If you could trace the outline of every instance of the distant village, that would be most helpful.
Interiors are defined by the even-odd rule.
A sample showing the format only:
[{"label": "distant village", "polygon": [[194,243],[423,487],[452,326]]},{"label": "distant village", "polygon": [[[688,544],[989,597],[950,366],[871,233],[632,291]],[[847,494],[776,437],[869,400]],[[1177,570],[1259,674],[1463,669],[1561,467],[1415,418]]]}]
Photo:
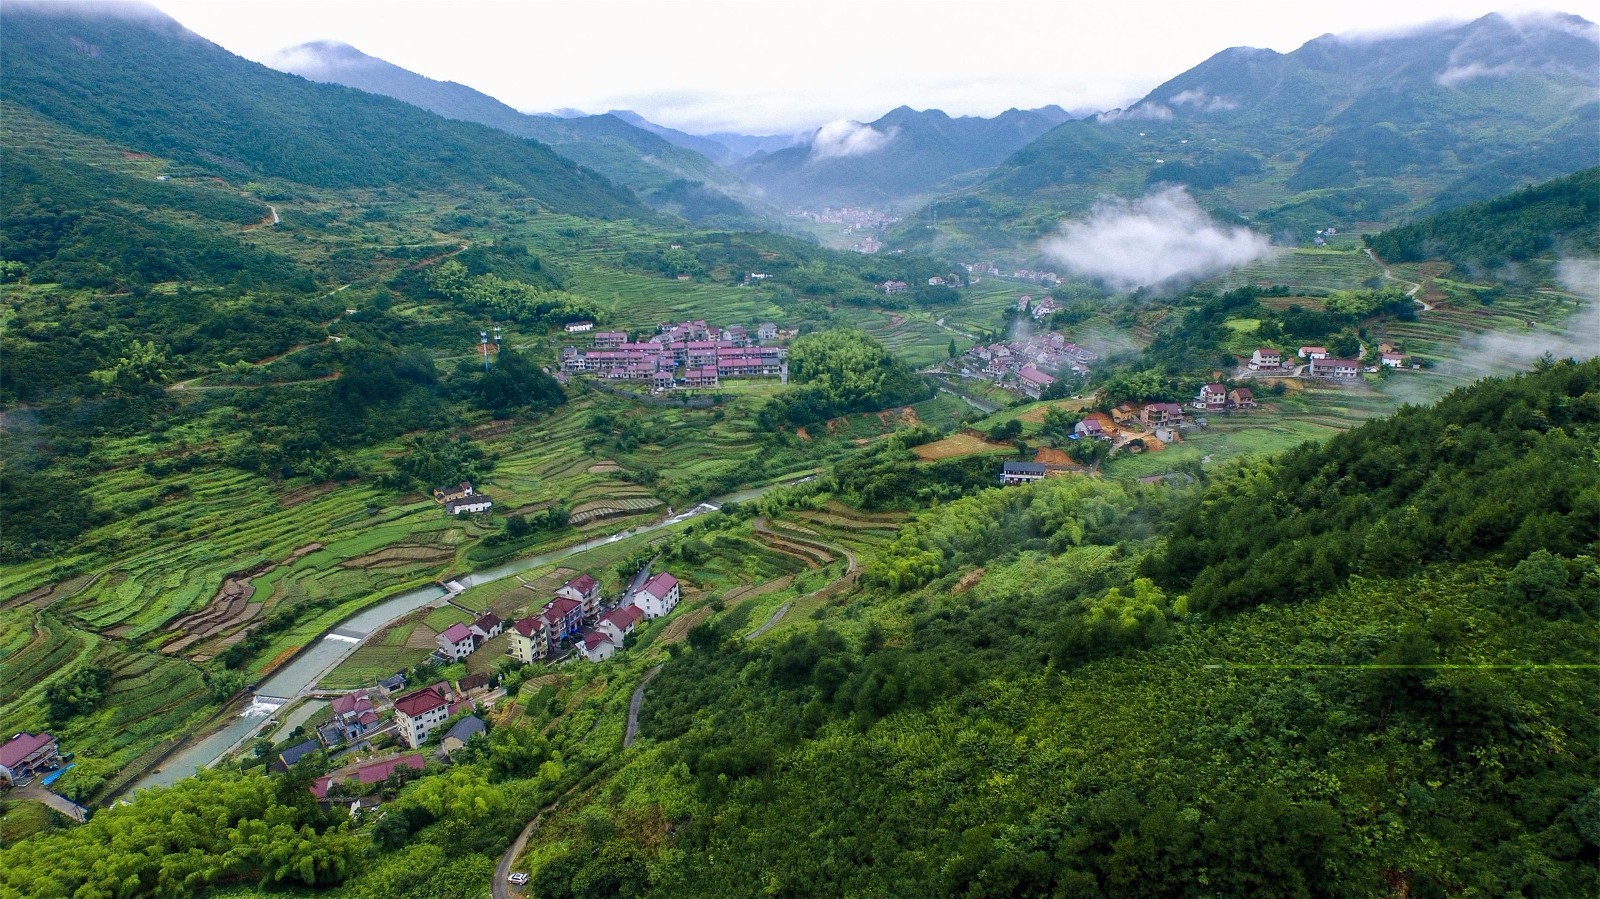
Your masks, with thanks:
[{"label": "distant village", "polygon": [[582,375],[601,379],[649,384],[655,390],[718,388],[724,379],[775,378],[786,385],[788,375],[787,350],[774,342],[790,334],[782,333],[773,322],[761,322],[753,330],[743,325],[710,326],[703,320],[659,324],[657,333],[647,340],[633,341],[625,331],[593,331],[593,323],[582,322],[566,325],[567,334],[592,333],[590,346],[567,345],[561,351],[560,369],[563,376]]}]

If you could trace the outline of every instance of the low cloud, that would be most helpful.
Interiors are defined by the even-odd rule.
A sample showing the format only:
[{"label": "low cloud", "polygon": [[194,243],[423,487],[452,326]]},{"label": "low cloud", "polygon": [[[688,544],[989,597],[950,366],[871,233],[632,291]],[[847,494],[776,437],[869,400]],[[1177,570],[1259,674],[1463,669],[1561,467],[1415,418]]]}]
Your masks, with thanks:
[{"label": "low cloud", "polygon": [[1433,79],[1440,85],[1453,88],[1480,78],[1500,78],[1527,71],[1525,68],[1508,63],[1492,66],[1486,66],[1480,63],[1474,62],[1463,65],[1448,67]]},{"label": "low cloud", "polygon": [[880,150],[894,138],[899,129],[880,131],[862,123],[849,120],[836,120],[823,125],[812,138],[811,158],[817,160],[840,158],[866,155]]},{"label": "low cloud", "polygon": [[1098,204],[1085,219],[1065,222],[1057,235],[1042,242],[1042,252],[1078,274],[1098,280],[1117,290],[1175,285],[1220,274],[1268,255],[1273,248],[1266,238],[1246,228],[1225,226],[1210,218],[1181,187],[1163,189],[1136,201],[1110,200]]},{"label": "low cloud", "polygon": [[1150,120],[1157,121],[1170,120],[1173,116],[1172,109],[1158,102],[1151,101],[1137,104],[1130,109],[1115,109],[1099,114],[1097,120],[1103,122],[1110,122],[1122,119],[1137,120]]},{"label": "low cloud", "polygon": [[1170,103],[1175,106],[1189,106],[1200,112],[1217,112],[1234,110],[1240,107],[1237,102],[1221,97],[1210,94],[1203,90],[1191,89],[1180,92],[1170,98]]}]

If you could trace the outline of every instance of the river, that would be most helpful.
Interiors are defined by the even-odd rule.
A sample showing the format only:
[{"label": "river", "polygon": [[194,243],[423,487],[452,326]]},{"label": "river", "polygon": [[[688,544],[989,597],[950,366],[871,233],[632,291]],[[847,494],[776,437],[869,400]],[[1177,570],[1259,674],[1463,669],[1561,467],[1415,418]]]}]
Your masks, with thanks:
[{"label": "river", "polygon": [[[133,791],[152,786],[166,786],[214,763],[266,725],[277,710],[314,687],[321,678],[354,652],[366,637],[421,607],[441,604],[454,593],[433,585],[404,593],[367,608],[346,619],[256,687],[250,706],[225,726],[167,758],[161,766],[135,783]],[[777,487],[803,483],[815,476],[729,493],[659,522],[642,525],[605,538],[596,538],[557,550],[534,555],[455,579],[449,583],[467,589],[513,576],[527,570],[588,551],[593,547],[679,524],[731,502],[745,502],[759,497]]]}]

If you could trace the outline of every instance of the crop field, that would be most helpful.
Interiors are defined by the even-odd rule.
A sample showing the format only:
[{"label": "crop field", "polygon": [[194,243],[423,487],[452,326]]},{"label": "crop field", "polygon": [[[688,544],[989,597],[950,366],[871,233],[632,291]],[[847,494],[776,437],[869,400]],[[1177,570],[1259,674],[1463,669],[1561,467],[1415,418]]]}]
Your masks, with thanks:
[{"label": "crop field", "polygon": [[932,461],[982,454],[1007,455],[1015,452],[1015,448],[1008,445],[991,443],[983,438],[965,432],[961,432],[932,443],[924,444],[913,448],[913,452],[921,459]]},{"label": "crop field", "polygon": [[1303,247],[1275,252],[1268,257],[1200,285],[1214,289],[1225,290],[1249,284],[1290,284],[1298,287],[1326,291],[1355,289],[1364,286],[1369,280],[1382,277],[1382,269],[1355,246],[1331,246],[1324,248]]}]

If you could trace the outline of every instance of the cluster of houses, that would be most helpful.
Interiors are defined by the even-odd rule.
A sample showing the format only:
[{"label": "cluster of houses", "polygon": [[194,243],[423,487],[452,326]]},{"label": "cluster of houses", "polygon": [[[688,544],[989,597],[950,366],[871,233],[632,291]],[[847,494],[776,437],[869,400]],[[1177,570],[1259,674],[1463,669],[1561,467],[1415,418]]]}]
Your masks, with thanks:
[{"label": "cluster of houses", "polygon": [[471,482],[464,481],[457,485],[433,488],[432,494],[435,501],[441,504],[448,515],[474,514],[488,511],[493,505],[492,499],[475,491]]},{"label": "cluster of houses", "polygon": [[986,262],[960,263],[961,267],[970,274],[983,274],[1036,284],[1055,286],[1062,282],[1059,274],[1049,271],[1026,269],[1007,271],[1000,269],[997,264]]},{"label": "cluster of houses", "polygon": [[563,640],[573,640],[587,659],[595,663],[610,658],[640,621],[665,616],[673,610],[681,599],[681,586],[673,575],[663,572],[654,575],[622,598],[612,609],[604,610],[600,585],[592,576],[584,574],[565,583],[540,613],[522,618],[511,625],[508,654],[522,662],[529,663],[548,657],[558,651]]},{"label": "cluster of houses", "polygon": [[[1294,356],[1287,356],[1276,349],[1264,347],[1254,350],[1246,366],[1250,371],[1265,372],[1292,372],[1301,364],[1298,360],[1304,360],[1304,374],[1308,377],[1331,379],[1356,379],[1363,371],[1372,372],[1379,370],[1377,366],[1365,366],[1358,360],[1334,358],[1326,347],[1300,346]],[[1398,369],[1407,366],[1407,356],[1388,347],[1379,354],[1379,364],[1386,368]]]},{"label": "cluster of houses", "polygon": [[56,739],[47,733],[33,733],[24,731],[13,735],[10,739],[0,746],[0,784],[8,787],[25,785],[36,776],[52,772],[60,768],[62,761]]},{"label": "cluster of houses", "polygon": [[504,622],[494,614],[486,612],[475,619],[470,625],[458,622],[449,626],[435,637],[438,648],[436,654],[442,662],[449,663],[464,660],[485,643],[502,633],[505,627]]},{"label": "cluster of houses", "polygon": [[1070,370],[1080,373],[1086,372],[1099,359],[1096,354],[1068,340],[1058,333],[1051,332],[1010,342],[976,345],[967,351],[962,361],[965,374],[979,374],[1002,386],[1012,386],[1028,397],[1038,399],[1057,379],[1046,371]]},{"label": "cluster of houses", "polygon": [[761,322],[753,333],[742,324],[719,328],[708,326],[703,319],[660,325],[658,333],[646,341],[633,341],[625,331],[595,331],[591,348],[584,349],[569,344],[561,352],[561,370],[567,374],[586,374],[605,379],[647,383],[658,389],[718,387],[722,379],[774,377],[787,381],[787,349],[769,343],[779,338],[779,330],[773,322]]}]

